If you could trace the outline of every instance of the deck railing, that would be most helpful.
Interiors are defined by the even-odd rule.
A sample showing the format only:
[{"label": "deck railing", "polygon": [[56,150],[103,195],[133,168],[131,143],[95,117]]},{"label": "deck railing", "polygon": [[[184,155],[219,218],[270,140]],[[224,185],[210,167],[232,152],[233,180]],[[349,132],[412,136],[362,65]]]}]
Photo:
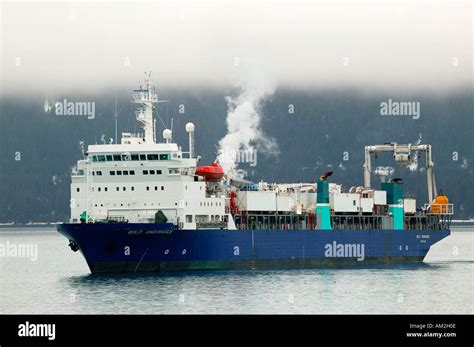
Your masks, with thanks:
[{"label": "deck railing", "polygon": [[454,205],[450,203],[446,204],[425,204],[423,208],[423,209],[427,215],[453,215],[454,213]]}]

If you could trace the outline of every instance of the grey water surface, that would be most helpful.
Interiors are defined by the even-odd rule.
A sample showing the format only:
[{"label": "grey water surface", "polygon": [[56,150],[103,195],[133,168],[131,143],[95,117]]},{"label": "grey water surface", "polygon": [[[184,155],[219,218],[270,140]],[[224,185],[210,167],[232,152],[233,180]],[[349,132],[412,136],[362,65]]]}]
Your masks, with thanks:
[{"label": "grey water surface", "polygon": [[0,313],[7,314],[224,314],[281,314],[285,313],[306,314],[369,314],[386,313],[409,314],[439,314],[474,313],[474,225],[466,223],[452,227],[452,235],[432,247],[423,264],[376,266],[365,268],[266,271],[228,271],[157,274],[91,275],[86,263],[79,252],[73,253],[68,246],[67,240],[56,232],[54,227],[0,227],[0,244],[26,244],[37,245],[37,256],[24,257],[0,256]]}]

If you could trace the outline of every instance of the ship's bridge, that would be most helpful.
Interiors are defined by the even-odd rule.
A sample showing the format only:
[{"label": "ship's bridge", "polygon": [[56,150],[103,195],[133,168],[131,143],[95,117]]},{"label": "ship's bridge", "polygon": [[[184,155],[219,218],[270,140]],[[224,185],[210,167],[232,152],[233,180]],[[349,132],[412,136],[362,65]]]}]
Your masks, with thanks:
[{"label": "ship's bridge", "polygon": [[96,154],[117,153],[127,154],[130,153],[165,152],[179,152],[178,144],[174,143],[155,143],[151,144],[112,144],[90,145],[88,147],[88,155]]}]

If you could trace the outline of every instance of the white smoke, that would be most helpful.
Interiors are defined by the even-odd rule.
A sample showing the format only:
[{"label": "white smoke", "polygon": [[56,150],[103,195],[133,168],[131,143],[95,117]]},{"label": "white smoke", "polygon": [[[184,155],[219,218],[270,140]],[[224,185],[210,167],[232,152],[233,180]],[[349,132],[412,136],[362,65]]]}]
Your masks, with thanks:
[{"label": "white smoke", "polygon": [[241,92],[237,97],[227,97],[228,111],[226,123],[227,123],[227,133],[225,137],[220,140],[218,158],[220,163],[223,168],[225,173],[229,173],[237,168],[239,163],[245,161],[245,155],[238,155],[243,152],[257,154],[257,152],[266,155],[275,155],[279,153],[278,146],[274,139],[265,135],[261,128],[261,121],[262,117],[261,110],[262,103],[276,91],[276,83],[262,75],[262,73],[254,71],[253,73],[249,74],[237,84]]}]

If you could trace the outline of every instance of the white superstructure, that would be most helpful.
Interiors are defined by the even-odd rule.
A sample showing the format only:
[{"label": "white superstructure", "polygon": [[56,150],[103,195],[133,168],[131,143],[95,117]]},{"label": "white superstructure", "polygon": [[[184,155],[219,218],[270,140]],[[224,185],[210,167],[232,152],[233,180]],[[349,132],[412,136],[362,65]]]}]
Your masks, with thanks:
[{"label": "white superstructure", "polygon": [[183,229],[196,229],[200,224],[213,227],[235,228],[231,216],[225,213],[225,199],[224,195],[206,193],[206,183],[203,178],[195,175],[197,160],[194,156],[194,125],[190,122],[185,126],[190,139],[190,151],[185,153],[172,139],[172,132],[168,129],[163,130],[163,141],[157,144],[153,116],[153,104],[160,102],[149,76],[145,81],[146,89],[133,90],[133,103],[139,105],[135,115],[143,130],[142,134],[123,133],[120,144],[89,145],[84,160],[79,160],[72,175],[71,192],[71,222],[78,222],[87,215],[87,221],[114,220],[123,220],[131,222],[154,222],[156,212],[161,211],[170,223],[174,223]]}]

